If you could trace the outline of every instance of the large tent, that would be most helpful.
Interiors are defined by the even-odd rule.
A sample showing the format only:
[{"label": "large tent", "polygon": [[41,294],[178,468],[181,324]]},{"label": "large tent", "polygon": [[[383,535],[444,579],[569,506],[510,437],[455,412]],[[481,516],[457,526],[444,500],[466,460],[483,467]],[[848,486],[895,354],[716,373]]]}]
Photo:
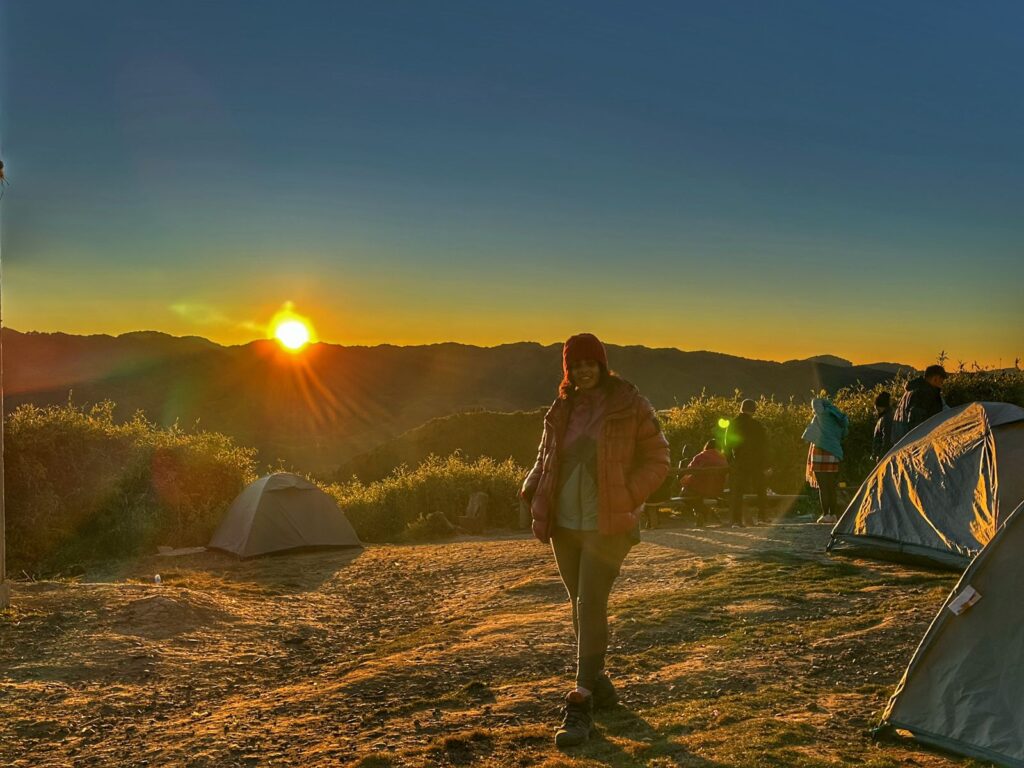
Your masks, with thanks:
[{"label": "large tent", "polygon": [[292,473],[274,473],[260,478],[246,487],[232,503],[208,546],[248,557],[278,551],[307,547],[362,546],[354,530],[333,498],[306,480]]},{"label": "large tent", "polygon": [[964,573],[928,629],[884,713],[882,731],[905,730],[922,742],[985,761],[1018,768],[1024,768],[1024,635],[1024,604],[1020,596],[1020,585],[1024,583],[1024,505],[1019,506]]},{"label": "large tent", "polygon": [[961,571],[993,537],[999,525],[1024,499],[1024,409],[1007,403],[974,402],[942,412],[910,431],[875,467],[833,529],[828,551],[852,550],[869,556],[903,559],[921,559]]}]

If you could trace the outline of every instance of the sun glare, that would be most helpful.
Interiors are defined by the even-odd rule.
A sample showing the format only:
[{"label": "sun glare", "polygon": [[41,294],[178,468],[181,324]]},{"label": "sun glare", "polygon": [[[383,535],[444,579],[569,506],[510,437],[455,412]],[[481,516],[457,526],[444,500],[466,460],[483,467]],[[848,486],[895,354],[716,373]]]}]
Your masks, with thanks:
[{"label": "sun glare", "polygon": [[282,345],[291,350],[296,351],[302,348],[309,342],[310,336],[308,328],[302,322],[295,320],[291,320],[280,323],[276,328],[275,333],[275,337],[280,341]]},{"label": "sun glare", "polygon": [[287,351],[297,353],[316,340],[312,324],[308,319],[296,313],[292,302],[287,302],[279,312],[275,314],[269,325],[268,336],[276,340]]}]

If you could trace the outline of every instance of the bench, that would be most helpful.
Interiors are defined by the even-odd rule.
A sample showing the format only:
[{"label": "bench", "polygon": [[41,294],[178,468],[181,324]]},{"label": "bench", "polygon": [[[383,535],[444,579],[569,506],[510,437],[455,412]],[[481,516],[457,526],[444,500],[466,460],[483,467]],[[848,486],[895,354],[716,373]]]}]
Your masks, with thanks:
[{"label": "bench", "polygon": [[[665,511],[669,520],[681,519],[683,513],[695,527],[697,522],[691,512],[691,507],[698,500],[691,497],[672,497],[668,499],[648,502],[644,504],[644,515],[646,527],[651,528],[660,527]],[[706,510],[711,510],[713,518],[718,517],[720,523],[731,513],[730,499],[727,491],[723,496],[715,499],[706,498],[701,501]],[[769,494],[764,497],[767,510],[783,506],[790,507],[804,496],[798,494]],[[755,503],[759,497],[755,494],[744,494],[744,503]]]}]

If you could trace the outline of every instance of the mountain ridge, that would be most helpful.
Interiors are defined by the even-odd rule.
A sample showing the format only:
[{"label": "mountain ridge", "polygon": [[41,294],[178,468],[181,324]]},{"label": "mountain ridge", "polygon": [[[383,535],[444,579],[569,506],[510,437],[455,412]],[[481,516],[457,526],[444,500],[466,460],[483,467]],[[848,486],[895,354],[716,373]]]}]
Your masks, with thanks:
[{"label": "mountain ridge", "polygon": [[[6,411],[25,403],[51,405],[70,401],[84,406],[107,399],[116,402],[120,419],[140,410],[159,425],[178,423],[226,433],[241,443],[259,448],[262,461],[330,475],[346,461],[432,419],[475,409],[509,413],[532,410],[550,404],[561,376],[561,345],[522,341],[489,348],[452,342],[429,345],[350,347],[319,342],[298,355],[290,355],[272,341],[258,340],[241,345],[223,346],[199,337],[176,337],[158,332],[133,332],[119,336],[24,332],[4,328]],[[805,400],[820,389],[831,391],[860,382],[869,387],[892,378],[891,372],[863,366],[840,367],[814,361],[760,361],[707,351],[687,352],[672,348],[606,345],[612,368],[637,385],[658,409],[682,404],[701,392],[730,395],[737,389],[752,397],[762,395]]]}]

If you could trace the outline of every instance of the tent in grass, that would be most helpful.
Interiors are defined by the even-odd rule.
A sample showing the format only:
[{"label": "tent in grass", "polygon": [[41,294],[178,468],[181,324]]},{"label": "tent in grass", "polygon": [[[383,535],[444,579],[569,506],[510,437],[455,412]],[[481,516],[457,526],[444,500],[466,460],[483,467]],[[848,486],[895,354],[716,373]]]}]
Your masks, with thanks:
[{"label": "tent in grass", "polygon": [[333,498],[303,478],[291,473],[275,473],[260,478],[244,489],[232,503],[208,546],[247,557],[303,547],[362,546],[354,530]]},{"label": "tent in grass", "polygon": [[921,560],[960,570],[991,540],[1000,524],[1024,499],[1024,409],[1007,403],[975,402],[942,412],[910,431],[875,467],[833,529],[828,551],[850,551],[874,557]]},{"label": "tent in grass", "polygon": [[988,762],[1024,768],[1024,634],[1024,609],[1019,588],[1024,582],[1024,505],[1019,506],[965,572],[928,629],[884,713],[880,735],[903,729],[921,742]]}]

